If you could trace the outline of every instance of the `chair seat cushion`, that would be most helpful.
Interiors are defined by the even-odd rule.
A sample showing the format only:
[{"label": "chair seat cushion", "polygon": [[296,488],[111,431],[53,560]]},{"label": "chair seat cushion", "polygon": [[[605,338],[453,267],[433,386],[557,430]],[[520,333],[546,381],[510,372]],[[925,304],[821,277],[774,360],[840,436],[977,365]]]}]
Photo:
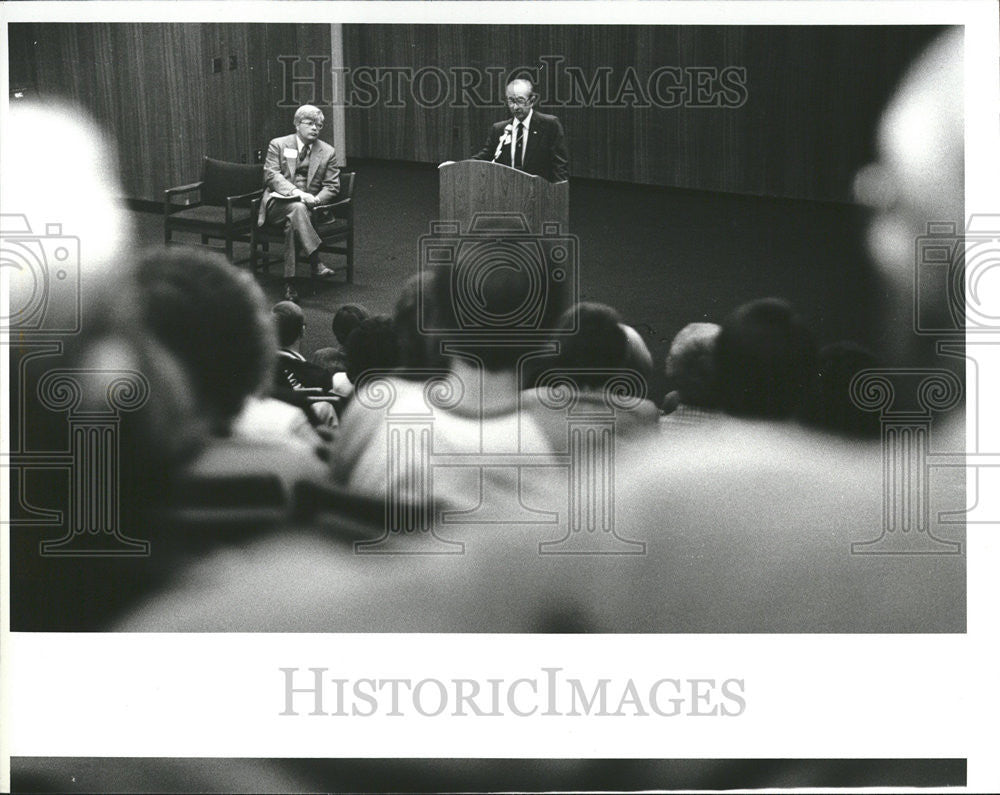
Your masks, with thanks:
[{"label": "chair seat cushion", "polygon": [[[168,219],[171,224],[197,226],[225,227],[225,207],[203,205],[189,208],[172,213]],[[251,219],[250,209],[244,207],[234,208],[233,215],[233,227],[249,227]]]}]

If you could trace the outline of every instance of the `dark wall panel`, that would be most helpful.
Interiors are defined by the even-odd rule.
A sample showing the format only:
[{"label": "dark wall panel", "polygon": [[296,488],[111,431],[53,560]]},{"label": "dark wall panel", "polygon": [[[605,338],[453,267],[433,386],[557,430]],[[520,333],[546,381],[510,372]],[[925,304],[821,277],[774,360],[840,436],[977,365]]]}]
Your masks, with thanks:
[{"label": "dark wall panel", "polygon": [[[466,157],[480,146],[490,123],[506,115],[501,102],[505,73],[518,65],[541,70],[542,107],[562,118],[570,142],[571,175],[676,187],[812,199],[845,200],[852,172],[868,157],[877,113],[908,60],[939,30],[926,27],[757,27],[386,25],[344,25],[348,155],[430,163]],[[286,57],[296,57],[299,76],[312,73],[311,57],[329,69],[330,25],[200,24],[30,24],[10,24],[11,85],[41,97],[67,97],[87,109],[117,138],[127,193],[136,198],[159,199],[165,187],[196,179],[202,155],[250,163],[270,138],[289,131],[295,101],[328,105],[334,94],[329,72],[316,89],[306,82],[288,97]],[[677,68],[690,81],[698,69],[745,69],[745,90],[721,94],[737,107],[698,107],[693,86],[686,86],[682,102],[643,105],[650,76],[663,67]],[[581,86],[604,75],[607,88],[585,102]],[[639,93],[614,102],[631,73],[638,79]],[[447,77],[445,98],[435,102],[435,74]],[[479,83],[471,93],[456,89],[459,74]],[[424,95],[414,88],[412,76],[425,69]],[[221,71],[214,72],[213,59],[221,59]],[[322,138],[333,141],[329,123]]]},{"label": "dark wall panel", "polygon": [[[116,139],[124,187],[128,197],[161,200],[164,188],[197,180],[204,155],[237,162],[251,162],[272,136],[292,131],[292,110],[281,105],[283,87],[277,56],[291,52],[330,52],[330,27],[326,25],[176,24],[31,24],[10,24],[11,87],[26,87],[28,95],[44,99],[69,99],[88,111]],[[221,58],[221,71],[215,72],[212,61]],[[323,137],[332,141],[332,130],[325,129]]]},{"label": "dark wall panel", "polygon": [[[456,26],[345,25],[345,61],[354,71],[378,67],[439,68],[451,77],[454,68],[469,68],[486,77],[490,69],[540,68],[541,108],[561,117],[571,146],[571,175],[690,188],[816,199],[846,200],[850,176],[869,154],[872,131],[878,111],[907,62],[940,29],[913,27],[876,27]],[[505,116],[496,87],[483,84],[489,103],[420,103],[418,91],[408,91],[401,107],[390,106],[387,75],[379,84],[379,102],[368,108],[364,92],[357,91],[347,115],[350,151],[352,155],[431,162],[465,157],[481,143],[489,123]],[[712,72],[696,78],[701,67],[721,73],[727,66],[745,70],[745,91],[715,92],[729,107],[702,107],[693,85],[686,86],[685,100],[675,104],[664,77],[659,98],[645,89],[659,67],[679,67],[687,80],[705,79],[711,96]],[[571,100],[573,82],[566,68],[575,69],[584,82],[596,80],[604,69],[609,89],[586,102],[581,91]],[[629,84],[629,69],[638,78],[639,92],[618,96]]]}]

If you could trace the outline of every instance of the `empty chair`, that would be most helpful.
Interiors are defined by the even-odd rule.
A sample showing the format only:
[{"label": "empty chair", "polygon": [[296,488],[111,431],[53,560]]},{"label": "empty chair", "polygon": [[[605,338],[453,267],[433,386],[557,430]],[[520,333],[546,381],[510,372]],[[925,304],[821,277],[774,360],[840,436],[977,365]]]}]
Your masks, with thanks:
[{"label": "empty chair", "polygon": [[[262,195],[263,167],[257,163],[251,165],[228,162],[205,157],[203,161],[201,180],[195,183],[167,189],[164,194],[164,241],[171,244],[173,232],[186,232],[200,235],[202,244],[209,244],[210,240],[223,240],[226,257],[233,262],[233,245],[234,241],[249,242],[255,216],[251,215],[251,202]],[[173,198],[195,192],[199,194],[198,200],[185,204],[175,202]]]}]

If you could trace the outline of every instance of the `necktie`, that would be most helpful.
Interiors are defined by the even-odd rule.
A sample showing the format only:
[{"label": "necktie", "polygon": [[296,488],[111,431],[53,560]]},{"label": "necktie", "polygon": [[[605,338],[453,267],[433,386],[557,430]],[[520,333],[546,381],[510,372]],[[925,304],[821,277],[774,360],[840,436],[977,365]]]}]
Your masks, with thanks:
[{"label": "necktie", "polygon": [[297,188],[301,190],[305,190],[307,186],[309,170],[309,154],[310,146],[307,144],[299,151],[293,176],[293,181]]},{"label": "necktie", "polygon": [[523,150],[522,141],[524,133],[524,124],[521,123],[517,125],[515,138],[513,167],[517,169],[522,169],[523,163]]}]

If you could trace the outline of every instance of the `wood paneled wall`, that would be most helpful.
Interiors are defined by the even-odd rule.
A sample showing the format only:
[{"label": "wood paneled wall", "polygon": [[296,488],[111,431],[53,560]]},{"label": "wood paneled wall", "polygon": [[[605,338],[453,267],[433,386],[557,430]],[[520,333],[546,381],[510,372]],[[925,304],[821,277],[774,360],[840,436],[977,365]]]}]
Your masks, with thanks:
[{"label": "wood paneled wall", "polygon": [[[940,29],[921,27],[854,27],[474,26],[415,26],[345,25],[346,61],[363,83],[372,82],[364,67],[437,67],[449,74],[467,67],[484,76],[491,69],[507,72],[521,66],[542,68],[539,80],[543,99],[539,107],[560,116],[570,142],[571,175],[697,189],[827,200],[846,200],[852,172],[868,158],[877,114],[909,59]],[[493,103],[483,107],[461,101],[422,107],[410,94],[400,108],[388,106],[388,76],[379,85],[382,103],[348,110],[349,149],[352,155],[432,162],[465,157],[480,146],[490,123],[507,115],[495,88],[483,85]],[[691,85],[679,107],[671,107],[670,77],[660,84],[660,101],[641,108],[646,81],[661,67],[679,67],[685,80],[703,80],[712,95],[712,74],[698,68],[719,71],[729,66],[745,70],[743,101],[738,107],[705,107]],[[609,91],[595,101],[568,101],[573,85],[567,67],[589,82],[605,71]],[[629,88],[630,68],[638,79],[638,95],[617,97],[622,107],[611,107],[621,87]],[[728,91],[728,99],[740,102],[740,91]],[[365,91],[355,91],[357,102],[366,102]],[[433,81],[427,77],[426,91],[433,91]]]},{"label": "wood paneled wall", "polygon": [[[330,27],[323,25],[180,24],[31,24],[10,24],[10,87],[23,87],[36,97],[68,99],[90,112],[117,140],[120,168],[127,196],[161,201],[164,188],[193,181],[199,178],[201,160],[204,155],[236,162],[253,162],[270,138],[292,131],[292,109],[281,102],[285,87],[279,56],[330,52]],[[221,58],[221,71],[214,72],[213,60]],[[331,141],[332,131],[326,128],[322,138]]]},{"label": "wood paneled wall", "polygon": [[[908,60],[940,29],[924,27],[756,27],[385,25],[344,25],[348,155],[432,163],[466,157],[480,147],[490,123],[507,114],[501,103],[505,73],[517,67],[544,68],[541,75],[542,108],[561,117],[569,139],[572,175],[658,185],[810,199],[845,200],[852,172],[869,156],[877,113]],[[30,24],[10,24],[10,82],[42,97],[68,97],[88,110],[117,137],[123,178],[129,197],[159,200],[165,187],[196,180],[202,155],[250,163],[271,137],[291,131],[292,108],[299,102],[330,103],[336,94],[329,70],[330,25],[214,24]],[[712,76],[697,69],[744,69],[740,94],[738,72],[723,99],[736,100],[739,107],[699,107],[694,85],[687,85],[678,106],[642,105],[649,77],[662,67],[679,69],[684,80],[704,80],[712,93]],[[480,80],[477,99],[450,86],[447,98],[439,102],[417,101],[409,76],[424,68],[424,100],[434,99],[437,78]],[[608,90],[589,102],[571,98],[573,69],[585,83],[606,76]],[[295,73],[304,78],[290,97],[285,58],[299,58]],[[614,106],[615,96],[634,73],[640,90]],[[308,78],[316,68],[321,81],[313,86]],[[212,71],[215,58],[222,58],[222,72]],[[329,124],[322,138],[333,140]]]}]

